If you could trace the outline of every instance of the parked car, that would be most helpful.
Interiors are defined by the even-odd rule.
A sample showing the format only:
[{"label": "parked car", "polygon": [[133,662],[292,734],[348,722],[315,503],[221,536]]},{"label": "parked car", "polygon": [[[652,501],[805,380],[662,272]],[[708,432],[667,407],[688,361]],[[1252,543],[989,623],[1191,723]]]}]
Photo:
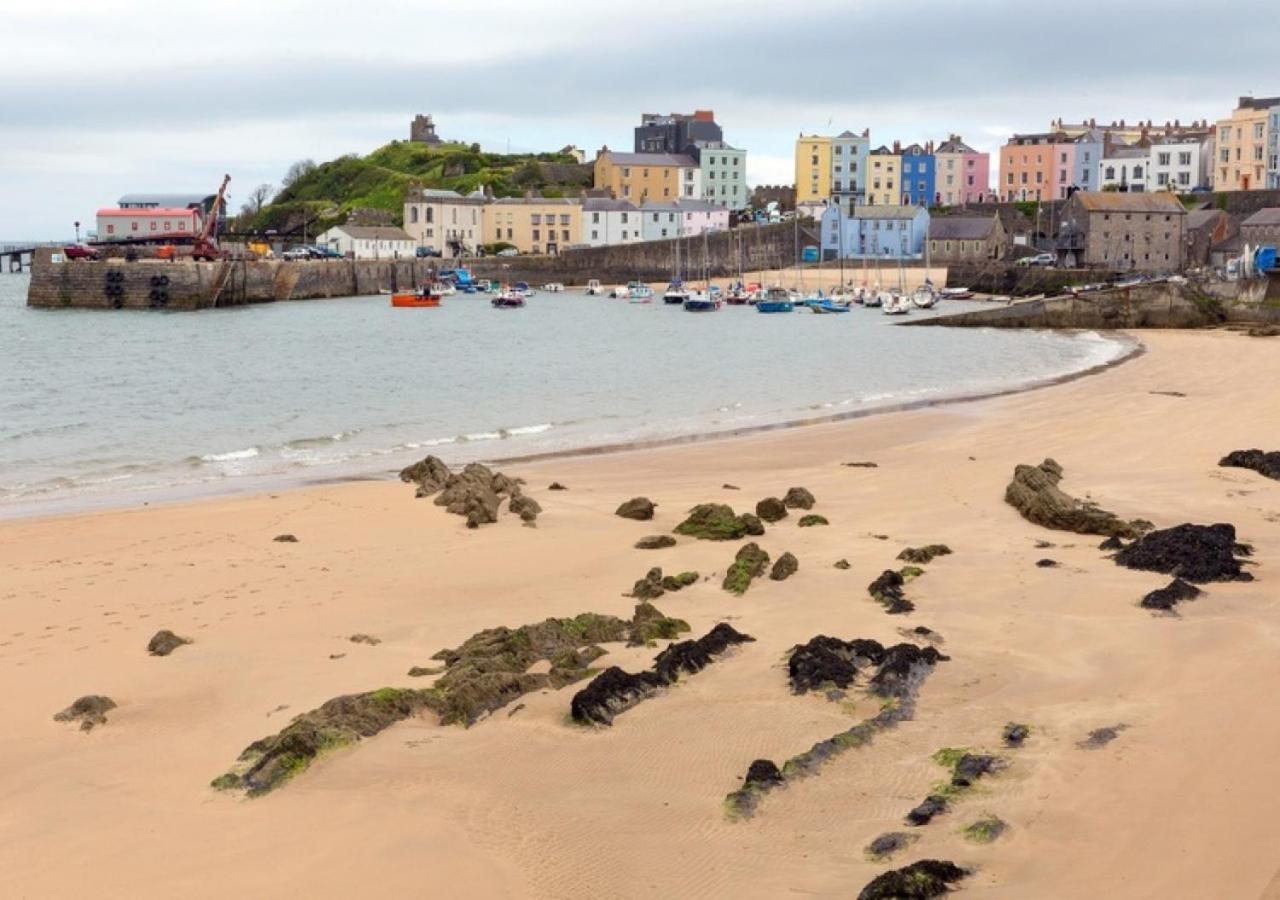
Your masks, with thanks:
[{"label": "parked car", "polygon": [[311,254],[307,248],[303,247],[296,247],[285,251],[283,254],[283,259],[293,261],[311,259]]},{"label": "parked car", "polygon": [[83,244],[72,244],[64,247],[64,253],[67,258],[73,260],[80,259],[97,260],[101,257],[98,250]]},{"label": "parked car", "polygon": [[438,258],[442,257],[441,251],[435,249],[433,246],[428,245],[416,248],[415,254],[417,258]]},{"label": "parked car", "polygon": [[338,259],[342,258],[342,254],[334,248],[320,245],[307,248],[311,251],[313,258],[324,259]]},{"label": "parked car", "polygon": [[514,257],[519,255],[518,249],[509,247],[499,251],[496,255],[500,257]]},{"label": "parked car", "polygon": [[1020,258],[1015,265],[1026,267],[1054,267],[1056,264],[1056,257],[1050,253],[1042,253],[1032,256]]}]

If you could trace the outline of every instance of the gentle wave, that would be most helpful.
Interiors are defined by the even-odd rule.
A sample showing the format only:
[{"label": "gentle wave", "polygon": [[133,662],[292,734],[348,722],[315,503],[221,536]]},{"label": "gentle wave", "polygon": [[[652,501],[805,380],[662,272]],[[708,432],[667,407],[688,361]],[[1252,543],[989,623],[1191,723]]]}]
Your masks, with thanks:
[{"label": "gentle wave", "polygon": [[197,457],[198,461],[211,463],[224,462],[254,458],[260,455],[260,450],[256,446],[239,450],[220,453],[215,453],[207,454]]}]

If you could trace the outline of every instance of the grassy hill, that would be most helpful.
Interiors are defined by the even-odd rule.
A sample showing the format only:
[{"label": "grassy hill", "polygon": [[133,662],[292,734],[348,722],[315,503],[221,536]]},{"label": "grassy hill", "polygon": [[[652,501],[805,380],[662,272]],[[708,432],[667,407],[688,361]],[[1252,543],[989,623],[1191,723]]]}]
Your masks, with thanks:
[{"label": "grassy hill", "polygon": [[557,153],[503,154],[482,152],[478,145],[453,144],[429,145],[396,140],[365,156],[349,155],[318,165],[285,188],[243,226],[254,232],[273,228],[283,233],[297,230],[305,219],[310,233],[344,222],[352,209],[365,208],[387,211],[396,224],[402,224],[404,194],[410,186],[449,189],[465,194],[486,187],[497,197],[522,195],[529,188],[551,197],[572,195],[592,182],[591,165],[579,165],[570,155]]}]

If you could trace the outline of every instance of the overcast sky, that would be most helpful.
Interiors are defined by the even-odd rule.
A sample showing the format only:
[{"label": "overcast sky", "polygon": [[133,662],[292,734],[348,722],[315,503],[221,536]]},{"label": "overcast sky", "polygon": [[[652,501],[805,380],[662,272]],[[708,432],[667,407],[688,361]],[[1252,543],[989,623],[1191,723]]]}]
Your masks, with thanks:
[{"label": "overcast sky", "polygon": [[871,128],[874,142],[939,140],[955,132],[983,151],[995,149],[1012,131],[1045,130],[1050,119],[1193,119],[1225,117],[1240,94],[1280,95],[1280,26],[1273,0],[1238,0],[1216,7],[1193,1],[922,0],[906,3],[808,0],[804,4],[721,0],[492,0],[488,2],[229,0],[213,3],[60,0],[42,4],[0,0],[0,239],[60,239],[128,191],[214,191],[224,171],[232,176],[233,208],[259,182],[276,183],[291,161],[368,151],[406,134],[414,113],[431,112],[441,135],[498,150],[553,150],[571,142],[593,153],[603,144],[629,149],[639,114],[713,108],[729,142],[747,148],[750,184],[790,182],[796,134]]}]

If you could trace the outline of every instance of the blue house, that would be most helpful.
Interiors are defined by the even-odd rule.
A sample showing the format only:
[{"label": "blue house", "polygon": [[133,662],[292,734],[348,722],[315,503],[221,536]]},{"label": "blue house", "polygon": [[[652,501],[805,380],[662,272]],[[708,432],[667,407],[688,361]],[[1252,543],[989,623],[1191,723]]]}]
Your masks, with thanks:
[{"label": "blue house", "polygon": [[936,190],[936,159],[932,151],[932,144],[927,148],[917,144],[913,144],[901,150],[901,183],[902,201],[903,205],[930,206],[935,204]]},{"label": "blue house", "polygon": [[918,259],[923,257],[929,228],[930,216],[927,209],[921,206],[857,206],[851,214],[845,216],[837,205],[831,205],[823,214],[821,222],[823,258],[876,259]]}]

